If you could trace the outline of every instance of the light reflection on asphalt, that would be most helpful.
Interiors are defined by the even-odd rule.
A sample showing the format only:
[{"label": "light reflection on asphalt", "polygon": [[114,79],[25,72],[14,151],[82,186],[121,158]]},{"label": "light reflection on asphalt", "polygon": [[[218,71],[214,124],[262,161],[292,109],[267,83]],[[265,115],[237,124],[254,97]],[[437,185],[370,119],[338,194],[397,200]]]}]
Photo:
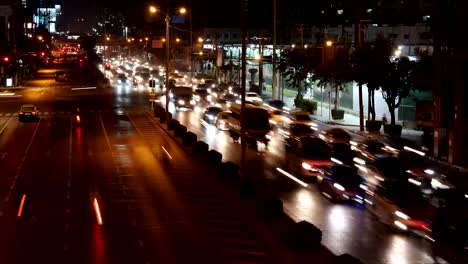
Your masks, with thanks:
[{"label": "light reflection on asphalt", "polygon": [[[275,133],[265,153],[260,155],[254,151],[248,148],[247,155],[248,163],[259,168],[265,166],[267,170],[265,176],[274,181],[281,187],[278,195],[283,200],[284,210],[296,221],[305,220],[314,224],[323,231],[323,243],[336,254],[349,253],[361,259],[366,263],[399,264],[428,264],[433,263],[427,242],[404,234],[396,234],[375,220],[361,207],[348,204],[333,204],[321,195],[314,184],[304,188],[274,173],[274,168],[279,167],[284,163],[284,146],[280,133]],[[189,131],[196,133],[200,139],[209,144],[210,148],[215,149],[223,154],[223,160],[229,160],[239,163],[240,157],[240,144],[234,143],[227,132],[217,130],[213,125],[201,124],[200,119],[204,108],[198,106],[192,111],[179,111],[172,115],[183,124],[187,126]]]}]

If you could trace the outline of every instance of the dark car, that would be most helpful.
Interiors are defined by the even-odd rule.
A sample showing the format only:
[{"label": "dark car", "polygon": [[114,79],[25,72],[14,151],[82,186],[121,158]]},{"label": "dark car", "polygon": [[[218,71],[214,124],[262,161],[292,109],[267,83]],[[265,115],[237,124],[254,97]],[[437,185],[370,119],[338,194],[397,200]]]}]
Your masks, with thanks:
[{"label": "dark car", "polygon": [[26,104],[21,106],[19,111],[18,114],[19,121],[30,120],[35,120],[39,119],[39,109],[35,106],[32,104]]},{"label": "dark car", "polygon": [[196,101],[208,101],[209,98],[209,94],[207,90],[208,89],[198,88],[194,91],[194,97]]},{"label": "dark car", "polygon": [[203,114],[203,120],[210,124],[214,124],[215,122],[216,117],[219,113],[223,111],[224,110],[220,107],[214,106],[209,106],[211,107],[207,107]]},{"label": "dark car", "polygon": [[422,236],[427,236],[430,232],[431,224],[434,219],[436,212],[436,207],[426,200],[420,190],[419,187],[407,181],[384,181],[379,184],[375,190],[366,197],[366,208],[377,217],[379,221],[388,226],[393,230],[405,232],[412,232]]},{"label": "dark car", "polygon": [[295,148],[300,144],[301,140],[301,137],[314,135],[314,131],[311,127],[311,126],[304,124],[299,123],[295,124],[291,124],[288,128],[280,131],[284,135],[286,147],[290,147]]},{"label": "dark car", "polygon": [[268,102],[268,104],[269,106],[274,108],[282,110],[285,105],[285,103],[283,101],[279,100],[272,100]]},{"label": "dark car", "polygon": [[365,192],[363,185],[364,180],[357,172],[356,168],[351,166],[336,164],[322,168],[322,174],[318,178],[318,186],[321,193],[334,202],[351,201],[357,202],[361,204],[364,202]]},{"label": "dark car", "polygon": [[69,74],[64,71],[56,71],[55,75],[55,79],[57,82],[62,81],[69,81],[70,79],[70,78]]}]

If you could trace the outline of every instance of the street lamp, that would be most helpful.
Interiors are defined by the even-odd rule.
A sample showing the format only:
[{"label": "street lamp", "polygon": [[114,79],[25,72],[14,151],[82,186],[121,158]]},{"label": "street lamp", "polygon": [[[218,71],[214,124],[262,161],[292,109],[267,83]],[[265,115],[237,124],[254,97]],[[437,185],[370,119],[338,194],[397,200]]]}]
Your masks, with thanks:
[{"label": "street lamp", "polygon": [[[165,36],[166,50],[165,66],[166,70],[165,83],[166,88],[165,95],[166,96],[165,103],[165,108],[167,116],[169,115],[169,99],[170,95],[169,90],[170,89],[169,78],[170,72],[169,67],[170,45],[170,38],[169,33],[170,23],[169,8],[168,6],[165,15],[165,32],[166,38]],[[154,6],[150,6],[149,8],[149,12],[153,14],[157,13],[158,9]],[[186,13],[186,9],[182,7],[178,9],[178,10],[180,14],[184,14]]]}]

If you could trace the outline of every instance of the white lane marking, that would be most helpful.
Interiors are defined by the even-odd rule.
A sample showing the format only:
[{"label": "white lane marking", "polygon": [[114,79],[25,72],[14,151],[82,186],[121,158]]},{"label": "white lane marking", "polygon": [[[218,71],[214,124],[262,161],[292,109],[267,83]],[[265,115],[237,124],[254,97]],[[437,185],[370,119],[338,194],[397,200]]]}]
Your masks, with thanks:
[{"label": "white lane marking", "polygon": [[291,174],[287,172],[280,168],[276,168],[277,171],[281,173],[287,177],[291,179],[299,184],[304,187],[308,187],[308,184],[300,180]]},{"label": "white lane marking", "polygon": [[22,169],[24,163],[26,159],[28,153],[31,147],[36,135],[42,119],[39,119],[39,120],[28,145],[27,146],[22,160],[17,170],[17,172],[12,183],[10,187],[10,190],[7,196],[4,200],[6,202],[8,202],[12,194],[13,189],[15,188],[16,182]]},{"label": "white lane marking", "polygon": [[9,120],[8,118],[8,120],[5,124],[0,131],[0,136],[6,128],[8,124],[12,119],[11,117]]},{"label": "white lane marking", "polygon": [[89,90],[96,89],[96,87],[78,87],[74,88],[71,88],[71,90]]}]

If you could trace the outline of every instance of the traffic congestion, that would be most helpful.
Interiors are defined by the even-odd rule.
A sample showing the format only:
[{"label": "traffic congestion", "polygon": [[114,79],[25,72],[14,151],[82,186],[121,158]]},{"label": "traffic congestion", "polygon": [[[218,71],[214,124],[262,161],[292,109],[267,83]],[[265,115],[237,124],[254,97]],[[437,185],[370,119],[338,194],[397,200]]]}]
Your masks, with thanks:
[{"label": "traffic congestion", "polygon": [[[240,86],[235,83],[218,83],[210,77],[187,73],[173,72],[170,77],[170,96],[166,99],[165,68],[144,63],[136,59],[109,59],[108,66],[102,69],[119,96],[157,94],[153,103],[165,104],[169,99],[169,109],[173,117],[216,150],[222,153],[225,161],[240,162],[241,125],[244,125],[245,139],[248,146],[247,161],[259,177],[265,177],[281,199],[288,214],[297,221],[306,220],[314,224],[324,232],[324,244],[337,254],[349,252],[368,263],[427,263],[435,253],[443,257],[446,252],[465,259],[468,248],[468,206],[468,192],[452,181],[420,151],[407,146],[402,147],[351,132],[344,128],[315,120],[310,112],[285,106],[282,102],[269,100],[252,91],[246,91],[244,114],[241,107]],[[149,87],[148,80],[155,80],[155,87]]]}]

